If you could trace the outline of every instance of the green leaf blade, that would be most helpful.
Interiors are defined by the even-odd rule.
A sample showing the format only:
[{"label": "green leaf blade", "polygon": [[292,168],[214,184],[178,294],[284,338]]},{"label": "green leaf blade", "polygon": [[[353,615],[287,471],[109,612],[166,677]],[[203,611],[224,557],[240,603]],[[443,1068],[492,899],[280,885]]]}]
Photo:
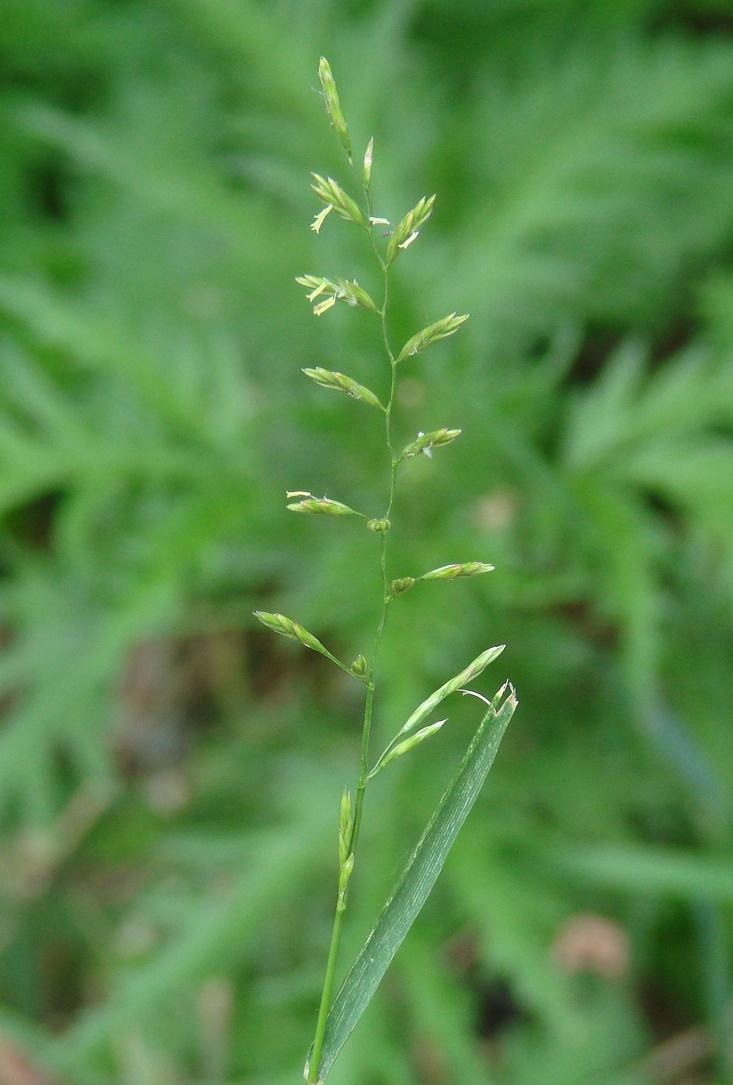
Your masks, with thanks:
[{"label": "green leaf blade", "polygon": [[518,703],[514,689],[507,683],[508,695],[497,709],[490,708],[483,717],[460,765],[442,797],[389,898],[339,990],[329,1013],[319,1067],[319,1080],[324,1081],[342,1047],[367,1007],[393,958],[431,892],[451,847],[476,800],[495,758],[499,745]]}]

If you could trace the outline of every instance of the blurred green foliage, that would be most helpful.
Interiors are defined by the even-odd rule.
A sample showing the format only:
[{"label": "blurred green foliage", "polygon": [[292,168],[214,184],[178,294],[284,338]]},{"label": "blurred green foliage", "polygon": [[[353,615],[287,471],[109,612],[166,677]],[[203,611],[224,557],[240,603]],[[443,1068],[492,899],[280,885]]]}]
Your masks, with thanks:
[{"label": "blurred green foliage", "polygon": [[[360,527],[286,515],[284,489],[302,488],[367,507],[381,506],[371,465],[381,446],[369,411],[308,385],[299,368],[324,364],[380,390],[368,314],[334,311],[316,322],[292,279],[299,273],[344,274],[369,284],[369,263],[347,230],[310,235],[309,169],[335,174],[340,160],[313,87],[320,53],[330,58],[358,147],[374,134],[376,206],[395,219],[424,194],[439,193],[433,220],[399,265],[396,340],[454,309],[472,313],[464,332],[414,362],[400,404],[403,433],[460,425],[462,441],[406,469],[395,536],[395,576],[470,557],[495,563],[491,577],[415,589],[393,610],[377,724],[388,736],[427,692],[498,640],[522,703],[487,786],[425,911],[329,1080],[334,1085],[622,1085],[731,1081],[731,791],[733,768],[733,2],[718,0],[2,0],[0,45],[0,493],[1,641],[0,1082],[42,1085],[284,1085],[299,1080],[320,990],[335,883],[337,800],[355,765],[360,713],[353,689],[323,661],[255,628],[254,607],[288,612],[350,659],[362,650],[378,593],[373,541]],[[472,706],[462,704],[436,740],[376,783],[354,888],[350,952],[357,948],[468,739]]]}]

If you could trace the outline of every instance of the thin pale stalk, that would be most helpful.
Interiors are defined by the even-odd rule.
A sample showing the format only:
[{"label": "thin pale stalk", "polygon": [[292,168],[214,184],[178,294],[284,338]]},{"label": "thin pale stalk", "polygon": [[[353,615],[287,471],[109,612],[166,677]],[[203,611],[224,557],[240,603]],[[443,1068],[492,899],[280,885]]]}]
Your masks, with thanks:
[{"label": "thin pale stalk", "polygon": [[[368,674],[362,733],[359,776],[355,796],[353,821],[348,852],[355,855],[360,832],[369,769],[368,758],[374,699],[376,666],[391,601],[387,568],[387,531],[381,537],[380,569],[382,581],[383,604],[376,632]],[[318,1074],[328,1014],[331,1003],[344,915],[348,900],[348,888],[339,896],[334,917],[330,946],[307,1077],[308,1085],[319,1085]],[[385,434],[390,463],[389,490],[387,508],[383,518],[389,520],[394,502],[398,461],[395,456],[392,439],[391,416],[396,393],[397,377],[396,361],[389,342],[386,317],[389,289],[388,267],[380,254],[374,241],[373,230],[368,230],[370,243],[382,269],[384,278],[384,295],[380,315],[383,340],[391,371],[390,395],[385,410]],[[369,194],[365,193],[370,215],[371,205]]]},{"label": "thin pale stalk", "polygon": [[318,1072],[328,1013],[331,1003],[344,914],[346,905],[344,900],[344,904],[337,903],[332,931],[331,939],[318,1016],[307,1079],[308,1085],[318,1085]]},{"label": "thin pale stalk", "polygon": [[[354,820],[351,841],[351,851],[354,852],[359,835],[363,805],[368,776],[368,753],[372,719],[372,710],[375,685],[375,670],[383,633],[386,625],[391,598],[387,568],[387,531],[381,541],[380,567],[382,579],[383,601],[382,611],[375,639],[370,667],[362,739],[360,770],[354,809]],[[370,231],[370,240],[382,268],[384,277],[384,295],[380,315],[383,339],[391,370],[390,394],[385,411],[386,442],[390,460],[390,474],[388,504],[383,519],[388,520],[391,514],[395,496],[397,463],[393,448],[391,428],[391,416],[396,390],[396,362],[389,343],[386,318],[389,290],[388,268],[375,246],[372,231]]]}]

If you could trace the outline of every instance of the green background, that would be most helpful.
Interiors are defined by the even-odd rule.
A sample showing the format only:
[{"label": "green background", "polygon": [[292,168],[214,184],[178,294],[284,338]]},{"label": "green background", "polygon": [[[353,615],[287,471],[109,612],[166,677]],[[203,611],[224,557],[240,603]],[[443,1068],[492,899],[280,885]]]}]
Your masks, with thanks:
[{"label": "green background", "polygon": [[[426,908],[330,1078],[333,1085],[723,1085],[731,1076],[731,793],[733,750],[733,5],[727,0],[270,0],[2,0],[0,7],[0,830],[0,1083],[44,1085],[285,1085],[300,1080],[325,964],[336,879],[336,819],[342,785],[354,783],[361,707],[359,687],[325,661],[257,626],[251,610],[284,611],[349,660],[369,647],[380,598],[374,538],[359,523],[288,514],[283,491],[301,488],[379,513],[386,482],[379,419],[368,407],[318,389],[299,373],[304,365],[342,370],[384,396],[387,375],[371,315],[339,305],[316,321],[293,276],[334,273],[378,286],[357,232],[332,216],[316,238],[308,171],[349,178],[316,92],[318,56],[329,56],[358,154],[373,135],[375,210],[395,221],[424,195],[438,192],[434,216],[395,269],[392,328],[396,343],[452,310],[472,314],[464,330],[405,366],[397,424],[399,440],[445,425],[464,430],[455,445],[409,462],[400,486],[392,540],[392,575],[409,575],[453,561],[493,561],[497,571],[475,580],[421,585],[395,604],[386,640],[375,728],[386,740],[424,696],[492,643],[509,645],[480,683],[489,694],[510,676],[522,702],[483,793]],[[449,726],[374,782],[353,889],[344,963],[355,952],[468,741],[477,706],[448,703]]]}]

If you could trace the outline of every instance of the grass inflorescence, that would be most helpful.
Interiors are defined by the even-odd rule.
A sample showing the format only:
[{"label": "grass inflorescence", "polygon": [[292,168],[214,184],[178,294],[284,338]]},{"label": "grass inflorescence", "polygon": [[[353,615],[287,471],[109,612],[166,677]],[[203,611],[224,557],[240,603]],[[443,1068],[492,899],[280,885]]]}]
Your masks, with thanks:
[{"label": "grass inflorescence", "polygon": [[444,427],[418,435],[401,449],[396,437],[394,416],[401,370],[407,362],[441,340],[456,334],[469,317],[452,312],[414,333],[397,349],[393,349],[389,323],[390,282],[396,262],[417,240],[433,211],[436,195],[423,197],[394,225],[374,209],[372,196],[373,138],[369,141],[360,165],[355,164],[351,139],[328,60],[320,59],[319,75],[326,112],[351,165],[356,196],[334,179],[313,172],[311,188],[323,205],[310,227],[319,234],[331,213],[362,231],[382,277],[382,300],[376,301],[355,279],[307,274],[296,277],[319,318],[340,302],[367,310],[379,321],[384,359],[389,375],[389,395],[384,402],[370,389],[346,374],[321,367],[303,369],[303,374],[323,389],[342,392],[382,414],[387,457],[386,502],[382,510],[361,511],[344,502],[299,490],[286,493],[289,511],[313,515],[362,517],[376,538],[382,586],[381,608],[369,650],[349,664],[339,659],[304,627],[284,615],[257,611],[255,616],[270,629],[322,654],[365,686],[360,759],[355,793],[343,790],[338,819],[339,874],[332,933],[313,1042],[306,1062],[305,1075],[308,1085],[320,1085],[348,1035],[357,1022],[436,879],[444,858],[476,798],[517,701],[512,685],[505,683],[492,701],[485,698],[487,709],[466,755],[444,795],[366,943],[334,1001],[333,994],[342,930],[356,858],[367,786],[383,769],[437,733],[447,721],[426,722],[442,701],[478,677],[504,650],[502,645],[489,648],[422,702],[375,760],[371,760],[370,741],[377,684],[377,665],[389,612],[396,599],[421,582],[473,577],[493,571],[491,563],[475,560],[445,564],[414,576],[390,576],[389,543],[399,469],[405,460],[447,446],[461,436],[461,429]]}]

